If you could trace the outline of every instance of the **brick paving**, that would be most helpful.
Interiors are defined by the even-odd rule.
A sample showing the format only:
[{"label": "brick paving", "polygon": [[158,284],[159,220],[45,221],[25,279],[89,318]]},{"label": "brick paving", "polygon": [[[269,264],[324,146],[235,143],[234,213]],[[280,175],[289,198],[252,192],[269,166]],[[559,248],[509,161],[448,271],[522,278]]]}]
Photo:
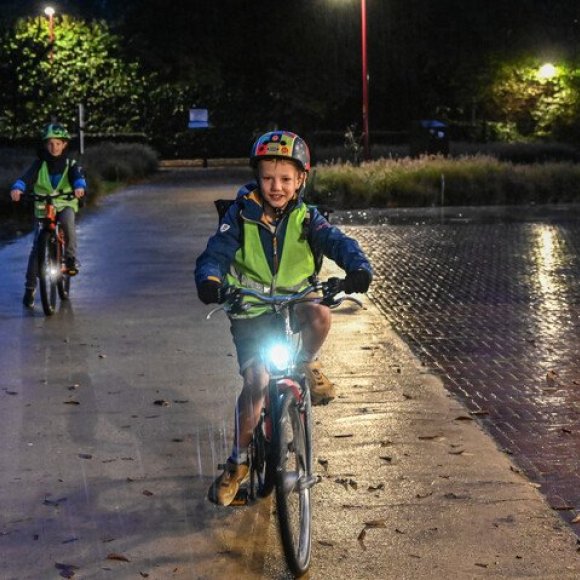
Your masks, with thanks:
[{"label": "brick paving", "polygon": [[[575,213],[559,212],[555,215],[505,222],[489,219],[435,220],[372,226],[342,226],[359,240],[371,259],[377,275],[370,295],[395,329],[428,367],[439,373],[448,389],[459,398],[528,476],[540,485],[550,504],[569,523],[580,511],[580,221]],[[579,524],[573,528],[580,535]]]}]

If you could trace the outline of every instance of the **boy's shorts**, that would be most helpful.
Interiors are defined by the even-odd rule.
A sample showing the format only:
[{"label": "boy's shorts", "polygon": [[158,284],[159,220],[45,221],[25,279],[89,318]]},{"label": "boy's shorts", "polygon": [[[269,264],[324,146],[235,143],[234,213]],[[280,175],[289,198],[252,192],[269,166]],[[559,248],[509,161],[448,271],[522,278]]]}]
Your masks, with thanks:
[{"label": "boy's shorts", "polygon": [[273,314],[267,313],[254,318],[244,319],[230,319],[231,324],[230,329],[236,349],[239,367],[241,375],[253,362],[260,360],[262,350],[277,333],[277,326],[282,323],[281,318]]}]

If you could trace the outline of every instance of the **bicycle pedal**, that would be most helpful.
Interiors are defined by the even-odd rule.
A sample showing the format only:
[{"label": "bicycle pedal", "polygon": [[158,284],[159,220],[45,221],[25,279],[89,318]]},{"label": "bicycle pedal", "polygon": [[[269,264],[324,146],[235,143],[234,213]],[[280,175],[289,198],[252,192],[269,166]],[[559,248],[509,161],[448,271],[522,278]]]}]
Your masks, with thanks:
[{"label": "bicycle pedal", "polygon": [[229,505],[234,507],[239,506],[246,506],[249,502],[249,494],[247,489],[243,488],[238,490],[236,495],[232,501]]}]

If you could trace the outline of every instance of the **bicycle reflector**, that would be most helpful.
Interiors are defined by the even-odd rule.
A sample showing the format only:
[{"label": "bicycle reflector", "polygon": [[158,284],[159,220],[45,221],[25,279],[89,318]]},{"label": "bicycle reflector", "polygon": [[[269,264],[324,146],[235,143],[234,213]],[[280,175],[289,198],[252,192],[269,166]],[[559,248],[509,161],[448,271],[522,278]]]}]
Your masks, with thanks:
[{"label": "bicycle reflector", "polygon": [[291,362],[291,353],[288,345],[281,343],[275,343],[267,351],[267,360],[269,365],[275,370],[282,371],[288,368]]}]

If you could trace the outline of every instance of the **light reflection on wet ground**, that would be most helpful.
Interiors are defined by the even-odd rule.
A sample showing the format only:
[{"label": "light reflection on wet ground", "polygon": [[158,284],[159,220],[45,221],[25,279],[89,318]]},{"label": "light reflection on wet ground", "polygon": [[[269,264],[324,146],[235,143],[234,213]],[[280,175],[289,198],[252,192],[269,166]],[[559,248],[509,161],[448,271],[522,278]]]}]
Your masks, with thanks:
[{"label": "light reflection on wet ground", "polygon": [[[551,505],[569,522],[580,506],[580,206],[553,206],[524,208],[445,209],[384,211],[365,221],[384,225],[345,228],[359,239],[370,256],[377,275],[371,293],[389,321],[427,365],[439,371],[448,389],[461,398],[485,425],[501,447],[513,455],[517,463],[541,487]],[[352,223],[361,216],[352,216],[334,215],[334,223]]]}]

